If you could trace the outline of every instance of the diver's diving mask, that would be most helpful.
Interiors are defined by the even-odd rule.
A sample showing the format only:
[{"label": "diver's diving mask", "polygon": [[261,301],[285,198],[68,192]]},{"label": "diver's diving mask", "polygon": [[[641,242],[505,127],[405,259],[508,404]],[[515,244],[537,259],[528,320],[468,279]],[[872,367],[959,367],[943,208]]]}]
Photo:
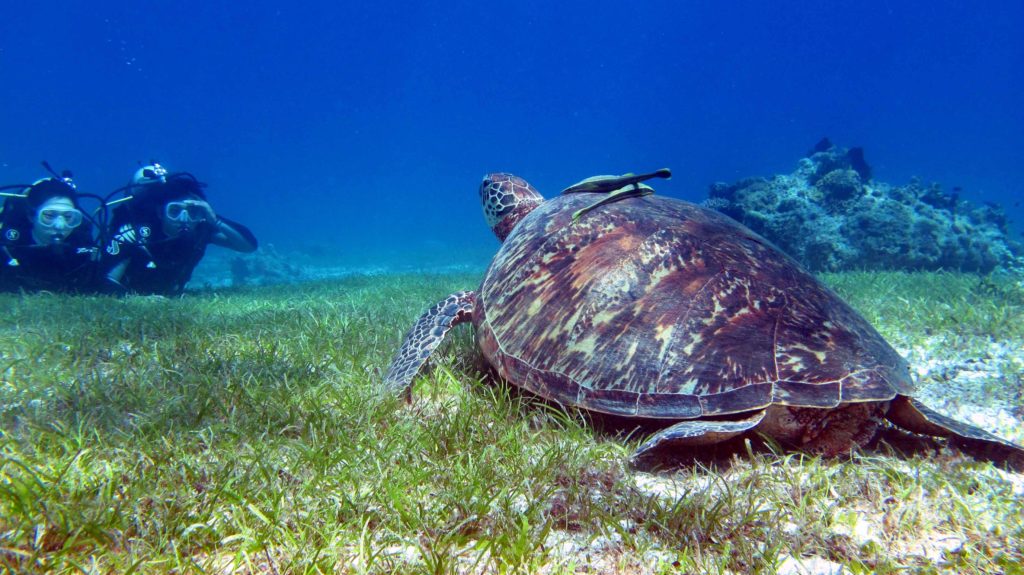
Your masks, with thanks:
[{"label": "diver's diving mask", "polygon": [[39,211],[36,218],[38,223],[42,226],[49,228],[76,228],[82,223],[83,215],[81,211],[74,209],[45,208]]},{"label": "diver's diving mask", "polygon": [[207,212],[203,206],[187,202],[168,202],[165,207],[165,214],[168,219],[173,221],[188,222],[196,222],[206,220]]}]

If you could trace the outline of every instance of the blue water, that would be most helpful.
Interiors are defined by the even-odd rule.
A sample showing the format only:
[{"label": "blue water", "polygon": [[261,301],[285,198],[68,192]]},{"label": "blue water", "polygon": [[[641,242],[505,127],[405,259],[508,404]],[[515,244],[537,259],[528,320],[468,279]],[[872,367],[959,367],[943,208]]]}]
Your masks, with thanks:
[{"label": "blue water", "polygon": [[822,135],[843,146],[863,146],[877,179],[901,185],[914,176],[962,188],[965,200],[1002,202],[1018,223],[1024,219],[1024,1],[956,1],[766,2],[595,1],[439,2],[128,2],[26,2],[6,7],[0,23],[0,184],[42,177],[40,159],[75,172],[81,191],[106,192],[125,183],[139,160],[158,159],[173,170],[188,170],[207,182],[215,209],[249,225],[264,243],[329,245],[337,253],[411,259],[424,252],[460,256],[497,246],[481,217],[475,186],[486,171],[519,173],[549,195],[588,175],[672,167],[676,177],[656,185],[660,193],[700,201],[710,182],[792,171],[796,162]]}]

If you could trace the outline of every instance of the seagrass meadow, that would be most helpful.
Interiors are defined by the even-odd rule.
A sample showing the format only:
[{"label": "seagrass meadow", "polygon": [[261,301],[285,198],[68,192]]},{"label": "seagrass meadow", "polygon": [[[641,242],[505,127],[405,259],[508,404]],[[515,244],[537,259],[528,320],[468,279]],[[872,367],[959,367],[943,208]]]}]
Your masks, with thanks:
[{"label": "seagrass meadow", "polygon": [[[737,442],[711,457],[668,462],[662,469],[632,469],[628,457],[644,436],[601,427],[584,416],[520,394],[484,371],[468,326],[457,328],[430,371],[416,381],[412,401],[381,396],[376,388],[405,331],[422,310],[451,291],[476,287],[480,274],[359,276],[288,286],[192,292],[183,299],[2,295],[0,308],[0,572],[25,573],[1024,573],[1024,477],[964,455],[942,442],[888,431],[876,445],[843,459],[820,459],[759,441]],[[1024,439],[1024,288],[1018,276],[986,277],[948,273],[849,273],[824,276],[914,365],[924,399],[934,407],[1020,442]]]}]

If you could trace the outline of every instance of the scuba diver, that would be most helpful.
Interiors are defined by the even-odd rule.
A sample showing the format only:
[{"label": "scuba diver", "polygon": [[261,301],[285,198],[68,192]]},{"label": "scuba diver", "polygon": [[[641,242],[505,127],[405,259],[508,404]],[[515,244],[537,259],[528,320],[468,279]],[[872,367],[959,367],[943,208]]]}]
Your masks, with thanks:
[{"label": "scuba diver", "polygon": [[256,251],[257,239],[245,226],[216,214],[203,191],[205,185],[188,172],[170,173],[162,166],[155,162],[137,169],[129,185],[114,192],[124,192],[124,197],[108,204],[120,204],[113,210],[110,227],[111,237],[106,249],[108,259],[106,279],[128,292],[141,294],[178,295],[182,293],[194,270],[205,254],[208,245],[213,244],[244,253]]},{"label": "scuba diver", "polygon": [[[78,193],[68,171],[58,175],[44,161],[44,165],[54,176],[38,180],[30,185],[13,185],[0,188],[0,195],[5,197],[0,213],[0,291],[51,291],[75,293],[101,291],[101,285],[97,284],[99,251],[94,231],[100,225],[80,206],[80,199],[91,195]],[[21,193],[1,192],[21,188]]]}]

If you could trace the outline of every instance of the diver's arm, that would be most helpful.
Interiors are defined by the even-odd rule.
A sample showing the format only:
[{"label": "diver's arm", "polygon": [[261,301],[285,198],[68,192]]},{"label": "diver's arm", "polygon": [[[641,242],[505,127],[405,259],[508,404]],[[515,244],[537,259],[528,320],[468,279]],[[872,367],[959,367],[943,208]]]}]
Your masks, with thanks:
[{"label": "diver's arm", "polygon": [[211,243],[240,252],[247,253],[255,251],[258,246],[258,242],[255,236],[248,228],[241,224],[228,219],[222,216],[218,216],[215,224],[216,230],[211,239]]}]

